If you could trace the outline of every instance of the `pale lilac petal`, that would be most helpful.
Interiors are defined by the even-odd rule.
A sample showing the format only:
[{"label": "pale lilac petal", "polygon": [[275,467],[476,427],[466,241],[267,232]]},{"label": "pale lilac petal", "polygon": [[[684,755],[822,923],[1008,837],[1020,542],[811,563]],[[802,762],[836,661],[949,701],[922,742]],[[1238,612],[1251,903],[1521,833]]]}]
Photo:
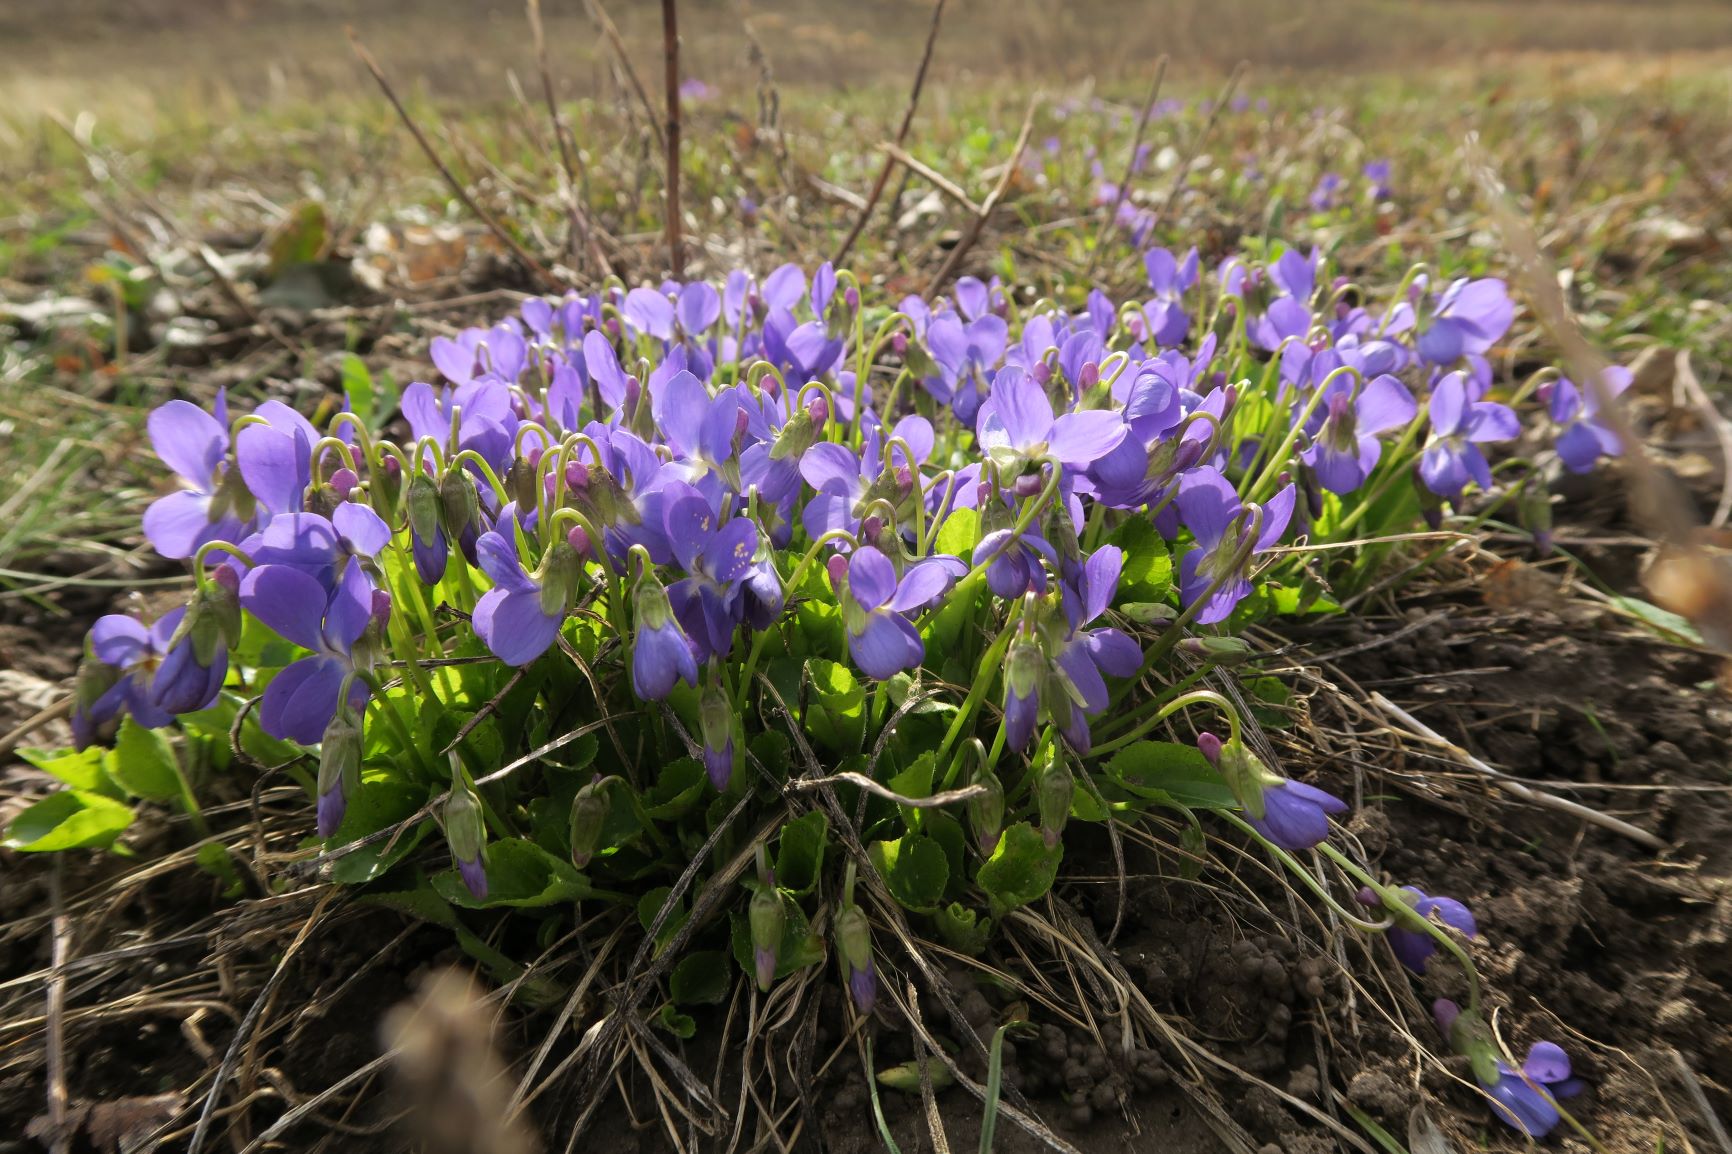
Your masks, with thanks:
[{"label": "pale lilac petal", "polygon": [[925,606],[941,597],[949,587],[954,578],[948,566],[934,559],[927,559],[910,566],[905,573],[890,603],[890,608],[896,612],[904,612]]},{"label": "pale lilac petal", "polygon": [[400,401],[400,408],[410,427],[412,437],[418,441],[424,437],[431,437],[443,445],[449,434],[449,420],[442,414],[433,386],[423,382],[413,382],[404,389]]},{"label": "pale lilac petal", "polygon": [[662,430],[670,446],[683,456],[696,451],[700,444],[704,419],[709,412],[711,397],[702,383],[690,371],[681,371],[673,376],[654,399],[653,412],[656,423]]},{"label": "pale lilac petal", "polygon": [[1439,436],[1452,436],[1460,430],[1467,415],[1468,403],[1465,377],[1458,372],[1445,375],[1434,387],[1429,406],[1430,419],[1434,433]]},{"label": "pale lilac petal", "polygon": [[228,431],[204,410],[184,400],[171,400],[153,411],[148,418],[147,426],[154,450],[172,471],[202,490],[208,491],[211,487],[215,471],[225,456],[228,446]]},{"label": "pale lilac petal", "polygon": [[1052,456],[1072,468],[1083,468],[1109,453],[1123,441],[1129,429],[1117,413],[1109,410],[1088,410],[1059,416],[1052,424],[1048,449]]},{"label": "pale lilac petal", "polygon": [[1189,471],[1180,478],[1178,494],[1175,501],[1184,524],[1192,532],[1199,544],[1207,548],[1219,542],[1232,520],[1242,509],[1235,490],[1216,469],[1204,467]]},{"label": "pale lilac petal", "polygon": [[323,638],[320,626],[326,611],[327,593],[318,580],[302,570],[285,565],[266,565],[251,570],[242,580],[239,595],[243,608],[284,638],[306,649],[321,650]]},{"label": "pale lilac petal", "polygon": [[675,314],[673,304],[666,296],[657,290],[641,287],[632,290],[627,294],[622,312],[627,322],[640,331],[662,340],[672,339]]},{"label": "pale lilac petal", "polygon": [[336,711],[342,682],[349,670],[342,661],[329,657],[315,656],[296,661],[279,672],[266,688],[259,706],[259,725],[271,736],[308,745],[319,742]]},{"label": "pale lilac petal", "polygon": [[1082,590],[1084,596],[1083,615],[1080,624],[1085,624],[1098,618],[1110,605],[1117,589],[1123,565],[1123,551],[1116,546],[1101,546],[1089,557],[1084,566]]},{"label": "pale lilac petal", "polygon": [[1143,653],[1134,638],[1115,628],[1104,628],[1091,631],[1085,635],[1090,654],[1101,671],[1109,675],[1122,678],[1134,676],[1141,667]]},{"label": "pale lilac petal", "polygon": [[369,506],[356,502],[343,502],[333,511],[331,520],[350,552],[373,558],[391,541],[392,534],[389,525]]},{"label": "pale lilac petal", "polygon": [[1360,432],[1374,434],[1401,427],[1411,422],[1417,412],[1417,405],[1411,393],[1396,377],[1387,374],[1376,377],[1363,387],[1357,403],[1357,427]]},{"label": "pale lilac petal", "polygon": [[471,619],[476,634],[496,657],[510,666],[523,666],[536,659],[553,644],[563,618],[543,613],[538,595],[497,588],[485,594],[477,603]]},{"label": "pale lilac petal", "polygon": [[1493,402],[1480,402],[1471,406],[1465,425],[1465,436],[1469,441],[1482,443],[1512,440],[1520,436],[1520,422],[1514,411],[1505,405]]},{"label": "pale lilac petal", "polygon": [[989,293],[986,285],[976,277],[966,276],[958,279],[954,287],[954,296],[958,310],[966,319],[971,320],[986,314],[989,310]]},{"label": "pale lilac petal", "polygon": [[210,497],[204,493],[182,490],[159,498],[147,508],[142,523],[144,534],[160,556],[172,559],[191,558],[201,546],[212,540],[233,540],[242,527],[237,519],[229,517],[213,523],[210,518]]},{"label": "pale lilac petal", "polygon": [[374,585],[362,565],[351,562],[345,569],[341,582],[333,593],[326,609],[322,635],[328,650],[344,653],[349,652],[372,618]]},{"label": "pale lilac petal", "polygon": [[238,465],[247,486],[259,503],[272,513],[286,513],[300,510],[311,476],[311,444],[297,431],[292,434],[273,427],[254,424],[243,427],[236,439]]},{"label": "pale lilac petal", "polygon": [[894,567],[887,557],[875,547],[865,546],[854,551],[849,560],[848,571],[849,594],[860,606],[869,611],[877,609],[895,596],[898,583]]},{"label": "pale lilac petal", "polygon": [[857,497],[862,488],[859,460],[844,446],[835,442],[825,441],[812,446],[801,458],[799,469],[801,475],[814,489]]},{"label": "pale lilac petal", "polygon": [[806,293],[806,278],[804,273],[796,264],[788,263],[776,269],[764,279],[761,290],[762,299],[773,308],[780,308],[792,311]]},{"label": "pale lilac petal", "polygon": [[538,588],[526,572],[510,539],[500,532],[490,531],[478,537],[476,548],[478,565],[492,580],[496,588],[523,593],[534,592]]},{"label": "pale lilac petal", "polygon": [[686,285],[679,295],[677,309],[679,323],[686,333],[695,336],[708,330],[721,315],[722,305],[720,294],[709,283],[700,281]]},{"label": "pale lilac petal", "polygon": [[621,367],[613,347],[601,333],[592,330],[584,336],[582,348],[585,364],[590,378],[596,386],[603,402],[611,409],[616,409],[624,402],[627,392],[627,378]]},{"label": "pale lilac petal", "polygon": [[1086,643],[1080,637],[1068,645],[1059,653],[1057,663],[1069,681],[1081,694],[1086,710],[1091,715],[1105,710],[1110,702],[1109,692]]},{"label": "pale lilac petal", "polygon": [[923,644],[907,620],[896,614],[874,613],[869,618],[860,634],[848,634],[850,651],[860,669],[874,680],[884,680],[903,670],[917,666],[924,657]]},{"label": "pale lilac petal", "polygon": [[1263,507],[1264,515],[1255,547],[1258,551],[1266,550],[1274,546],[1284,533],[1291,519],[1296,503],[1296,488],[1290,483],[1268,500]]},{"label": "pale lilac petal", "polygon": [[89,638],[92,653],[98,661],[108,665],[123,667],[133,664],[149,651],[149,633],[146,627],[131,617],[119,614],[109,614],[98,619],[91,628]]},{"label": "pale lilac petal", "polygon": [[1572,1074],[1571,1062],[1566,1052],[1556,1044],[1544,1040],[1531,1045],[1523,1065],[1523,1071],[1530,1078],[1543,1084],[1548,1084],[1568,1080]]},{"label": "pale lilac petal", "polygon": [[898,463],[905,464],[923,463],[929,458],[935,443],[935,435],[932,425],[926,418],[916,415],[908,415],[899,420],[892,431],[892,438],[899,438],[908,444],[915,457],[915,462],[904,461],[899,449],[896,458]]},{"label": "pale lilac petal", "polygon": [[466,383],[473,378],[475,371],[475,355],[474,348],[447,337],[434,337],[430,344],[429,354],[435,365],[444,376],[454,384]]}]

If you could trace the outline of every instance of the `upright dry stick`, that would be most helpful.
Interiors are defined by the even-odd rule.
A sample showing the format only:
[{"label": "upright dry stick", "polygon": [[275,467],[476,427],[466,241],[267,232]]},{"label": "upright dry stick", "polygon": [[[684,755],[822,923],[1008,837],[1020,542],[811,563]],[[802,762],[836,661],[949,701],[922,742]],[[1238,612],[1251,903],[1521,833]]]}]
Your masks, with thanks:
[{"label": "upright dry stick", "polygon": [[651,130],[656,136],[658,144],[662,143],[662,129],[657,120],[655,110],[640,79],[637,74],[619,32],[599,0],[585,0],[586,9],[602,31],[614,52],[617,61],[640,104]]},{"label": "upright dry stick", "polygon": [[666,116],[664,139],[666,182],[665,225],[672,277],[677,280],[683,276],[682,226],[680,204],[680,140],[681,134],[679,56],[676,0],[662,0],[664,73]]},{"label": "upright dry stick", "polygon": [[372,75],[406,127],[454,194],[514,256],[526,270],[552,288],[564,288],[562,284],[479,204],[445,164],[398,97],[376,60],[360,41],[352,27],[346,30],[353,50]]},{"label": "upright dry stick", "polygon": [[1029,141],[1041,97],[1037,95],[1031,99],[1013,151],[996,185],[983,202],[956,246],[952,249],[944,264],[924,291],[929,299],[947,282],[974,244],[988,219],[1009,185],[1019,167]]},{"label": "upright dry stick", "polygon": [[598,275],[604,277],[612,274],[612,269],[597,240],[581,190],[583,186],[579,177],[575,142],[570,139],[570,131],[558,109],[550,68],[539,0],[527,0],[527,10],[545,101],[552,125],[565,179],[564,196],[572,235],[571,239],[572,255],[575,261],[577,243],[581,240]]},{"label": "upright dry stick", "polygon": [[1128,195],[1149,121],[1158,98],[1168,64],[1168,56],[1163,53],[1158,59],[1155,73],[1138,121],[1122,178],[1117,187],[1115,199],[1102,221],[1096,235],[1095,242],[1083,274],[1085,280],[1092,275],[1102,250],[1116,223],[1118,214]]},{"label": "upright dry stick", "polygon": [[66,1087],[64,1038],[65,984],[65,969],[70,949],[70,926],[63,907],[63,858],[56,855],[49,878],[52,919],[51,970],[46,993],[46,1072],[50,1143],[51,1154],[66,1154],[71,1148],[72,1135],[69,1131],[67,1118],[68,1096]]},{"label": "upright dry stick", "polygon": [[[909,99],[893,143],[899,148],[904,144],[910,129],[918,104],[939,31],[945,0],[937,0],[922,57],[915,76]],[[861,212],[833,258],[831,263],[841,265],[866,225],[885,189],[894,164],[894,157],[887,155]]]}]

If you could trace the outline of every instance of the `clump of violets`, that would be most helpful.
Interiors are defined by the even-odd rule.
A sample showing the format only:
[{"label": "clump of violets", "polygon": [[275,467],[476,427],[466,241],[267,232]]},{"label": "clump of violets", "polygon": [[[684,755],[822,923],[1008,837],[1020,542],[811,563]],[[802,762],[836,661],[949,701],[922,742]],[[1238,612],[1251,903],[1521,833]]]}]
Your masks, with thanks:
[{"label": "clump of violets", "polygon": [[[279,400],[236,416],[227,399],[169,401],[149,417],[150,442],[172,478],[143,516],[145,539],[194,579],[190,597],[144,620],[109,614],[92,627],[71,713],[79,747],[111,741],[122,723],[209,733],[218,717],[241,739],[276,738],[309,796],[310,831],[325,839],[377,836],[383,812],[408,823],[378,868],[399,869],[431,831],[447,842],[434,890],[458,906],[626,900],[681,883],[681,865],[735,816],[778,799],[731,829],[759,828],[756,870],[726,918],[734,959],[760,990],[834,949],[854,1006],[870,1013],[880,988],[868,904],[828,906],[829,811],[787,804],[828,773],[891,791],[863,803],[860,835],[895,899],[973,949],[997,911],[1032,899],[1002,879],[1055,875],[1072,821],[1130,820],[1171,794],[1109,778],[1117,751],[1136,748],[1130,764],[1166,764],[1142,739],[1200,673],[1229,678],[1256,653],[1241,629],[1296,610],[1335,611],[1332,595],[1368,577],[1335,545],[1409,533],[1416,521],[1538,490],[1529,462],[1505,452],[1541,417],[1564,467],[1582,471],[1620,450],[1597,394],[1561,378],[1532,389],[1492,371],[1516,306],[1499,280],[1459,280],[1437,289],[1417,268],[1393,294],[1350,284],[1321,251],[1271,245],[1202,268],[1198,250],[1148,249],[1140,291],[1122,301],[1097,288],[1029,304],[1007,283],[964,275],[942,292],[886,301],[831,265],[750,270],[525,300],[516,313],[433,341],[426,379],[405,386],[397,413],[340,410],[320,427]],[[1246,746],[1230,699],[1197,689],[1227,715],[1228,741],[1203,733],[1197,745],[1255,834],[1281,849],[1326,851],[1341,799],[1273,771]],[[1408,887],[1388,933],[1402,963],[1421,973],[1435,948],[1422,919],[1475,934],[1466,906]],[[1565,1086],[1549,1050],[1527,1078],[1487,1067],[1487,1091],[1531,1134],[1548,1129],[1537,1085]],[[1313,205],[1342,211],[1345,182],[1327,173]],[[1388,170],[1365,169],[1374,199],[1387,197]],[[1133,207],[1119,239],[1153,219]]]}]

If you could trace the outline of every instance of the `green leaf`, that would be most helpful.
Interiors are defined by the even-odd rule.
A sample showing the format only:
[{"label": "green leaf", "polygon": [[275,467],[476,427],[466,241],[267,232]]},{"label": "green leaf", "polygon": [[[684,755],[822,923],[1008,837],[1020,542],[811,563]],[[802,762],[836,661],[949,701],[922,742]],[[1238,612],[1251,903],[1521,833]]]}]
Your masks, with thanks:
[{"label": "green leaf", "polygon": [[1612,597],[1612,603],[1663,634],[1695,644],[1703,644],[1702,634],[1686,618],[1641,599],[1627,596]]},{"label": "green leaf", "polygon": [[[672,891],[672,886],[659,886],[643,894],[637,905],[637,913],[640,924],[646,933],[650,931]],[[657,954],[690,918],[690,911],[682,900],[670,911],[655,939]]]},{"label": "green leaf", "polygon": [[374,407],[375,395],[371,373],[364,361],[353,353],[345,353],[341,365],[341,387],[351,411],[369,431],[376,429]]},{"label": "green leaf", "polygon": [[1115,600],[1119,602],[1163,602],[1172,590],[1173,561],[1167,545],[1147,516],[1132,516],[1109,535],[1108,542],[1123,549],[1124,557],[1119,586]]},{"label": "green leaf", "polygon": [[52,794],[38,801],[16,816],[7,828],[4,848],[28,852],[45,852],[79,848],[108,848],[135,818],[132,809],[124,803],[91,791],[67,790]]},{"label": "green leaf", "polygon": [[775,861],[775,879],[778,886],[795,895],[803,895],[811,891],[819,877],[828,840],[828,818],[822,810],[813,810],[783,826],[779,835],[777,855]]},{"label": "green leaf", "polygon": [[1218,773],[1194,746],[1168,742],[1140,741],[1114,753],[1104,767],[1108,778],[1131,794],[1169,806],[1219,809],[1232,808],[1238,803]]},{"label": "green leaf", "polygon": [[1041,832],[1024,821],[1007,827],[992,857],[980,867],[976,880],[989,897],[994,915],[1000,917],[1008,911],[1037,900],[1050,890],[1063,857],[1062,842],[1049,848]]},{"label": "green leaf", "polygon": [[925,913],[935,910],[944,893],[949,877],[949,858],[938,841],[922,834],[909,834],[899,839],[873,842],[868,849],[870,858],[898,902],[910,910]]},{"label": "green leaf", "polygon": [[567,861],[554,856],[534,843],[523,839],[511,838],[492,842],[486,850],[487,897],[477,900],[469,891],[454,868],[433,878],[432,884],[438,894],[453,905],[465,908],[517,907],[522,908],[543,907],[577,900],[592,894],[588,880]]},{"label": "green leaf", "polygon": [[810,687],[804,727],[817,741],[835,752],[853,752],[859,748],[863,737],[865,690],[848,667],[827,659],[814,657],[808,660],[805,667]]},{"label": "green leaf", "polygon": [[667,764],[662,770],[656,782],[642,797],[644,812],[651,818],[658,821],[671,821],[680,819],[696,805],[708,787],[707,774],[702,764],[694,758],[686,757]]},{"label": "green leaf", "polygon": [[952,510],[940,528],[935,542],[935,553],[948,554],[969,560],[980,539],[980,518],[977,510],[970,508]]},{"label": "green leaf", "polygon": [[663,1005],[656,1018],[656,1024],[682,1040],[688,1040],[696,1035],[696,1023],[692,1017],[678,1010],[679,1009],[671,1002]]},{"label": "green leaf", "polygon": [[1258,676],[1243,679],[1243,684],[1256,700],[1250,706],[1251,715],[1264,727],[1277,729],[1290,727],[1294,721],[1284,708],[1291,699],[1291,692],[1285,683],[1273,676]]},{"label": "green leaf", "polygon": [[[429,799],[426,787],[391,779],[369,778],[348,799],[342,821],[327,843],[333,847],[345,845],[404,821]],[[405,830],[393,840],[389,837],[337,858],[332,865],[332,878],[340,884],[356,885],[374,879],[408,855],[428,836],[435,823],[428,818]]]},{"label": "green leaf", "polygon": [[182,789],[179,765],[172,748],[161,731],[141,727],[129,717],[123,720],[114,747],[104,758],[104,767],[109,776],[131,796],[156,801],[180,798]]},{"label": "green leaf", "polygon": [[726,954],[718,950],[703,950],[688,954],[679,961],[669,978],[669,989],[672,1000],[679,1005],[718,1004],[726,997],[729,979]]},{"label": "green leaf", "polygon": [[23,760],[75,789],[109,793],[117,793],[103,768],[104,749],[93,746],[80,752],[71,749],[49,750],[34,748],[20,748],[16,752]]},{"label": "green leaf", "polygon": [[241,896],[245,891],[244,882],[226,846],[217,841],[210,841],[200,846],[196,855],[196,862],[199,868],[224,883],[223,896],[232,899]]},{"label": "green leaf", "polygon": [[299,203],[277,229],[268,246],[270,275],[274,277],[280,275],[287,267],[316,261],[325,247],[327,236],[327,221],[324,208],[319,202],[310,200]]},{"label": "green leaf", "polygon": [[936,921],[940,936],[949,947],[968,956],[977,956],[984,951],[989,939],[992,919],[980,916],[976,910],[952,902],[938,910]]}]

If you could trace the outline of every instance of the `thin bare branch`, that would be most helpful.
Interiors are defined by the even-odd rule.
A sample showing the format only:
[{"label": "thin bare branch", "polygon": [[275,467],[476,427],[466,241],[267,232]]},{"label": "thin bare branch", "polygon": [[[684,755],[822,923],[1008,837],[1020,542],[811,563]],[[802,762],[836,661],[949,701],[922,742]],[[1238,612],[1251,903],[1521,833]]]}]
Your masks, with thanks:
[{"label": "thin bare branch", "polygon": [[988,219],[1007,189],[1019,168],[1030,138],[1036,113],[1041,103],[1041,97],[1037,95],[1031,99],[1012,153],[1003,170],[997,183],[940,269],[926,288],[925,295],[930,299],[947,283],[973,246]]},{"label": "thin bare branch", "polygon": [[372,75],[404,124],[429,160],[461,203],[485,225],[526,270],[550,288],[564,288],[560,281],[531,254],[489,213],[472,197],[466,187],[453,174],[400,100],[376,60],[360,41],[352,27],[347,32],[353,51]]},{"label": "thin bare branch", "polygon": [[1112,233],[1122,206],[1127,201],[1148,125],[1155,107],[1168,65],[1169,57],[1163,53],[1158,59],[1154,76],[1138,120],[1122,177],[1118,184],[1114,201],[1101,222],[1083,275],[1085,279],[1093,273],[1104,245]]},{"label": "thin bare branch", "polygon": [[631,62],[629,54],[616,26],[599,0],[584,0],[586,9],[602,31],[614,53],[618,64],[632,88],[659,146],[663,144],[663,131],[658,121],[655,109]]},{"label": "thin bare branch", "polygon": [[[922,55],[894,142],[899,148],[906,141],[919,101],[939,31],[945,0],[937,0]],[[832,259],[832,263],[841,265],[867,224],[886,187],[892,168],[892,158],[887,156],[866,199],[866,203]]]},{"label": "thin bare branch", "polygon": [[680,175],[681,104],[680,93],[679,40],[677,26],[677,0],[662,0],[665,111],[666,116],[664,136],[666,192],[664,220],[672,277],[677,280],[683,277],[684,262],[680,194]]}]

